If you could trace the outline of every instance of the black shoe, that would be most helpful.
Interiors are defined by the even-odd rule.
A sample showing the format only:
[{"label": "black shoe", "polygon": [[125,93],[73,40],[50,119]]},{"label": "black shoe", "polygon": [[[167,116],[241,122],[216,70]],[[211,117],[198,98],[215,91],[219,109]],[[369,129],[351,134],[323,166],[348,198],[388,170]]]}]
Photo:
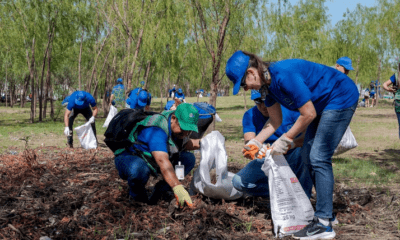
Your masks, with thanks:
[{"label": "black shoe", "polygon": [[169,202],[174,198],[174,194],[173,192],[167,183],[163,180],[158,182],[157,182],[149,199],[149,205],[155,205],[159,202],[157,201],[163,200],[167,202]]},{"label": "black shoe", "polygon": [[332,227],[331,221],[330,223],[329,221],[329,226],[326,226],[319,222],[318,218],[314,217],[313,221],[312,221],[306,226],[301,230],[293,234],[292,237],[296,239],[302,239],[300,240],[311,239],[333,239],[336,235]]}]

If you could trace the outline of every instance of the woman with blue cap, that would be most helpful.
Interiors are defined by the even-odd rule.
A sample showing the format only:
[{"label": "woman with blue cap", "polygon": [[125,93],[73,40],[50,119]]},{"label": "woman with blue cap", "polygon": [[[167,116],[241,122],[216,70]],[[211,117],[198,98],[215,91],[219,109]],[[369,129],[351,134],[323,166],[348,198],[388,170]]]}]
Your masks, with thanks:
[{"label": "woman with blue cap", "polygon": [[181,88],[179,88],[177,92],[175,94],[175,98],[180,100],[182,102],[186,102],[184,93],[183,92]]},{"label": "woman with blue cap", "polygon": [[272,144],[271,154],[275,155],[287,153],[296,136],[306,130],[304,143],[302,147],[302,160],[305,164],[309,164],[313,173],[313,181],[315,185],[317,196],[316,209],[314,219],[303,229],[292,236],[297,239],[332,239],[336,235],[329,220],[333,218],[333,195],[334,179],[331,159],[335,150],[343,136],[349,124],[357,106],[359,94],[356,86],[352,80],[344,74],[330,67],[300,59],[291,59],[274,62],[265,62],[256,55],[238,50],[229,59],[226,66],[226,75],[234,84],[233,94],[237,94],[240,88],[259,90],[269,113],[270,121],[259,134],[245,145],[243,152],[245,156],[254,158],[262,147],[262,143],[272,135],[282,123],[281,105],[290,110],[299,111],[300,115],[292,127]]}]

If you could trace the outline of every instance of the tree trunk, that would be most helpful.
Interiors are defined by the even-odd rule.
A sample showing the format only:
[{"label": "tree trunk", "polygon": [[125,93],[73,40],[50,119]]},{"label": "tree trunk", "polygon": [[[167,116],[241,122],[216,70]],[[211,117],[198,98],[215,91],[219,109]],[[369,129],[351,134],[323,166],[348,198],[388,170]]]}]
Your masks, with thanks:
[{"label": "tree trunk", "polygon": [[151,65],[151,61],[148,61],[147,64],[147,66],[144,78],[143,80],[145,81],[145,86],[144,84],[143,89],[147,89],[147,81],[149,74]]},{"label": "tree trunk", "polygon": [[108,65],[106,73],[106,76],[104,84],[104,91],[102,104],[103,112],[103,117],[107,117],[109,111],[108,106],[108,101],[109,103],[107,95],[108,89],[108,80],[111,73],[110,72],[110,66]]},{"label": "tree trunk", "polygon": [[[376,100],[375,102],[375,106],[378,106],[379,97],[378,88],[378,87],[375,83],[375,88],[376,92],[375,96]],[[379,60],[378,71],[377,77],[379,78],[377,79],[379,83],[380,82],[381,72],[381,64],[382,62],[380,58]]]},{"label": "tree trunk", "polygon": [[86,87],[86,91],[89,92],[91,91],[91,87],[93,79],[96,69],[96,67],[99,56],[101,53],[103,49],[107,39],[109,35],[108,33],[104,40],[96,56],[93,66],[91,74],[91,76],[88,83]]},{"label": "tree trunk", "polygon": [[82,25],[82,33],[81,37],[80,50],[78,64],[78,78],[79,86],[79,90],[82,90],[81,81],[81,59],[82,55],[83,41],[84,32],[84,28]]},{"label": "tree trunk", "polygon": [[[9,87],[7,85],[7,77],[8,79],[7,70],[7,63],[6,66],[6,73],[5,86],[5,90],[7,88],[8,91],[9,89]],[[6,107],[8,107],[8,95],[7,97],[8,93],[9,92],[5,91],[5,95]]]},{"label": "tree trunk", "polygon": [[51,107],[50,116],[53,120],[55,120],[54,117],[54,101],[53,99],[54,97],[53,84],[50,84],[51,91],[50,98],[50,103]]},{"label": "tree trunk", "polygon": [[[34,56],[35,44],[35,37],[33,37],[31,50],[32,58],[30,59],[30,63],[29,67],[30,71],[31,87],[31,92],[32,96],[31,103],[31,107],[30,122],[33,123],[34,123],[35,110],[34,102],[35,96],[35,85],[34,74],[35,60]],[[27,50],[27,55],[28,61],[29,63],[29,53]]]},{"label": "tree trunk", "polygon": [[28,89],[30,80],[29,75],[30,74],[26,74],[25,77],[24,84],[21,96],[21,108],[24,108],[26,103],[26,97],[27,93],[26,95]]},{"label": "tree trunk", "polygon": [[[50,84],[51,78],[51,51],[52,49],[51,46],[48,52],[47,61],[48,59],[48,64],[46,79],[46,87],[44,103],[43,114],[43,118],[46,118],[47,105],[48,99],[49,101],[49,93],[51,82]],[[53,97],[50,98],[51,100]]]},{"label": "tree trunk", "polygon": [[355,81],[356,85],[358,84],[358,80],[359,70],[359,65],[361,58],[361,56],[359,55],[357,60],[356,73]]},{"label": "tree trunk", "polygon": [[131,67],[130,74],[129,74],[130,76],[128,80],[128,84],[126,89],[125,90],[126,94],[128,94],[128,92],[131,88],[132,82],[132,78],[135,67],[136,61],[139,51],[142,39],[144,26],[144,22],[143,21],[143,25],[142,29],[140,29],[138,38],[137,43],[133,60]]}]

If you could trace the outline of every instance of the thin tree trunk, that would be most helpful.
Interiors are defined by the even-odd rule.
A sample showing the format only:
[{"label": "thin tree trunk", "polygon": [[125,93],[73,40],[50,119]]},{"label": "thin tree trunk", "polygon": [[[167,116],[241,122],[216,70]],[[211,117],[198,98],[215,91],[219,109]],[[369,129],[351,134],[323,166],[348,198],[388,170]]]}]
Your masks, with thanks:
[{"label": "thin tree trunk", "polygon": [[81,81],[81,59],[82,55],[83,41],[84,32],[84,28],[82,25],[82,33],[81,37],[80,50],[79,56],[78,67],[78,78],[79,86],[79,90],[82,90]]},{"label": "thin tree trunk", "polygon": [[26,74],[24,82],[24,84],[21,96],[21,108],[25,107],[26,101],[26,95],[29,85],[30,80],[29,75],[30,74]]},{"label": "thin tree trunk", "polygon": [[[7,73],[7,63],[6,65],[6,74],[5,85],[5,89],[6,87],[8,91],[9,89],[9,87],[7,85],[8,74]],[[5,95],[6,107],[8,107],[8,95],[7,97],[8,93],[9,92],[5,91]]]},{"label": "thin tree trunk", "polygon": [[93,79],[94,74],[96,70],[96,67],[99,56],[101,53],[103,49],[107,39],[109,35],[109,33],[108,33],[103,42],[96,56],[93,66],[90,79],[86,88],[86,91],[89,92],[91,91],[91,87]]},{"label": "thin tree trunk", "polygon": [[[47,104],[47,103],[49,99],[48,97],[50,88],[51,74],[51,69],[50,71],[51,65],[51,51],[52,49],[51,46],[48,52],[47,61],[48,59],[48,64],[46,79],[46,87],[44,103],[43,114],[43,118],[46,118]],[[49,98],[52,99],[52,98],[53,97]]]},{"label": "thin tree trunk", "polygon": [[143,87],[143,89],[146,89],[147,87],[147,81],[149,74],[151,65],[151,61],[148,61],[147,64],[147,66],[144,78],[145,84]]},{"label": "thin tree trunk", "polygon": [[356,73],[355,81],[356,85],[358,84],[358,80],[359,70],[359,65],[361,58],[361,56],[359,55],[357,60]]},{"label": "thin tree trunk", "polygon": [[131,88],[132,82],[132,78],[135,67],[136,62],[137,58],[139,52],[142,39],[144,27],[144,23],[143,21],[143,25],[142,29],[140,29],[138,38],[137,42],[134,56],[133,61],[131,67],[130,76],[128,80],[128,84],[126,89],[125,90],[127,95],[128,92]]},{"label": "thin tree trunk", "polygon": [[[375,98],[376,98],[375,105],[376,106],[378,106],[379,97],[378,86],[375,84],[376,93]],[[380,82],[381,74],[381,63],[382,63],[381,59],[379,59],[378,72],[378,82]]]},{"label": "thin tree trunk", "polygon": [[[35,87],[34,70],[35,60],[34,56],[35,44],[35,37],[33,37],[31,50],[32,58],[30,61],[29,69],[30,69],[31,88],[32,99],[31,100],[31,107],[30,122],[33,123],[34,123],[35,110],[34,102],[35,96],[34,90],[35,92]],[[29,63],[29,53],[27,50],[27,55],[28,61]]]},{"label": "thin tree trunk", "polygon": [[108,80],[111,73],[110,72],[110,67],[111,66],[107,65],[106,78],[105,77],[104,87],[104,91],[102,104],[103,112],[103,117],[107,117],[109,111],[108,106],[109,106],[108,103],[109,102],[107,97],[108,87]]}]

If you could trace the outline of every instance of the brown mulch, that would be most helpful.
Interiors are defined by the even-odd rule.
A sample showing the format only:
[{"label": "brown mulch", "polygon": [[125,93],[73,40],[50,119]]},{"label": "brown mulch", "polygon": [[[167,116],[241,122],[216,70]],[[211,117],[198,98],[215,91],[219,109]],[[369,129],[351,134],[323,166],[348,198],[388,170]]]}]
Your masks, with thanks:
[{"label": "brown mulch", "polygon": [[[126,182],[120,179],[114,165],[113,153],[104,147],[94,150],[72,149],[62,149],[54,147],[43,147],[32,150],[28,149],[16,155],[0,155],[0,239],[39,239],[42,235],[55,239],[211,239],[273,239],[272,224],[268,200],[259,198],[248,198],[235,201],[219,201],[197,195],[192,198],[196,207],[192,209],[177,207],[175,200],[168,202],[162,201],[155,206],[133,202],[128,199],[127,186]],[[380,239],[400,239],[400,197],[386,189],[374,190],[344,188],[337,184],[334,201],[334,207],[341,225],[335,228],[337,239],[369,239],[372,235],[385,237]],[[229,170],[234,172],[243,167],[229,162]],[[188,175],[182,183],[188,188],[192,177]],[[157,179],[152,178],[149,182],[150,188]]]}]

